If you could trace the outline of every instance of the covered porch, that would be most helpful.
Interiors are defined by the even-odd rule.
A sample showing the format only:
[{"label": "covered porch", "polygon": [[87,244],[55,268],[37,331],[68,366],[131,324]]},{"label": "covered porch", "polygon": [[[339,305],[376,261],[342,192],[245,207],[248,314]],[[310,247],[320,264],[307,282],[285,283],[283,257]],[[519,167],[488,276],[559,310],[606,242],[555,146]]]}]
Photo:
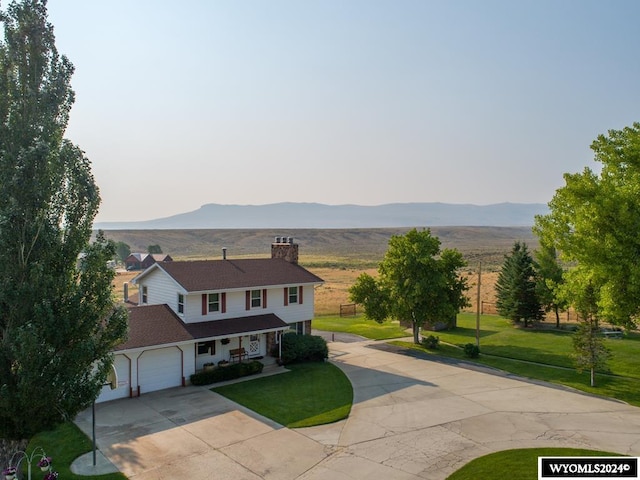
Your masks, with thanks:
[{"label": "covered porch", "polygon": [[[273,313],[254,316],[185,324],[187,330],[196,341],[195,348],[195,370],[199,371],[206,368],[253,359],[261,359],[265,363],[275,363],[280,354],[278,350],[282,333],[290,329],[289,325]],[[275,358],[271,354],[274,349],[278,352]]]}]

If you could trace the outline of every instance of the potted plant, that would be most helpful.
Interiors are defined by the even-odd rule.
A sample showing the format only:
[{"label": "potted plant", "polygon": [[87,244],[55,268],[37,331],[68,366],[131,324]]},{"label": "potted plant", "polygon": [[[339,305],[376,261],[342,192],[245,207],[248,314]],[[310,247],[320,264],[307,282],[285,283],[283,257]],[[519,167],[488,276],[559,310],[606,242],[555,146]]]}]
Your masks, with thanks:
[{"label": "potted plant", "polygon": [[43,472],[47,472],[51,467],[52,462],[52,458],[50,457],[42,457],[40,461],[37,464],[38,468],[39,466]]},{"label": "potted plant", "polygon": [[220,367],[224,367],[229,365],[229,363],[228,361],[223,359],[218,362],[218,366]]},{"label": "potted plant", "polygon": [[5,468],[2,473],[4,475],[6,480],[12,480],[15,478],[16,472],[16,467],[12,466]]},{"label": "potted plant", "polygon": [[222,339],[221,340],[221,344],[226,345],[230,343],[230,339],[228,338],[224,338]]},{"label": "potted plant", "polygon": [[53,472],[49,472],[44,476],[43,480],[57,480],[58,478],[58,472],[52,471]]},{"label": "potted plant", "polygon": [[212,362],[207,362],[203,364],[203,369],[206,371],[211,370],[215,368],[215,364]]}]

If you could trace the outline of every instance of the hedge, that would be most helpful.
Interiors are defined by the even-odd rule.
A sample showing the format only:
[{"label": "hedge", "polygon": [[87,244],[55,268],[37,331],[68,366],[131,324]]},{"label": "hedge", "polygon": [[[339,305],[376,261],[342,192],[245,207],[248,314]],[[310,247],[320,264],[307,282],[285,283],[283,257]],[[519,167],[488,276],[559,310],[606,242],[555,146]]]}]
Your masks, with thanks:
[{"label": "hedge", "polygon": [[288,364],[297,362],[320,361],[324,361],[328,356],[328,347],[326,342],[321,336],[307,335],[299,335],[294,332],[290,332],[283,335],[282,340],[282,348],[281,363]]},{"label": "hedge", "polygon": [[191,375],[190,378],[191,384],[196,385],[206,385],[218,382],[236,379],[242,377],[259,373],[261,373],[264,367],[262,363],[258,361],[250,361],[252,362],[240,363],[235,363],[222,367],[220,366],[211,370],[205,370]]}]

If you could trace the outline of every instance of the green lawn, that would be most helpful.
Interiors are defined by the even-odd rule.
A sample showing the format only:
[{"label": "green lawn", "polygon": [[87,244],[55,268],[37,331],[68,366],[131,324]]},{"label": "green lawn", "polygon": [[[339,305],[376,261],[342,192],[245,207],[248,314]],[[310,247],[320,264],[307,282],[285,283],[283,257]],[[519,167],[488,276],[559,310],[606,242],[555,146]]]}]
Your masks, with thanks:
[{"label": "green lawn", "polygon": [[[605,373],[601,372],[596,375],[596,387],[589,387],[589,372],[578,373],[573,366],[572,359],[573,347],[570,333],[561,331],[524,329],[515,327],[509,321],[497,316],[484,315],[481,319],[480,349],[482,354],[480,358],[472,361],[526,377],[566,385],[587,392],[619,399],[640,407],[640,336],[634,333],[622,339],[608,339],[604,342],[613,354],[608,364],[610,371]],[[448,332],[436,332],[441,341],[441,349],[431,352],[411,343],[403,342],[392,342],[405,347],[419,350],[432,354],[467,360],[459,347],[467,343],[475,343],[475,314],[460,314],[458,318],[458,328]]]},{"label": "green lawn", "polygon": [[349,333],[359,335],[370,339],[381,340],[399,338],[411,336],[411,333],[401,327],[397,321],[388,321],[380,324],[372,320],[367,319],[361,314],[354,317],[326,316],[319,316],[314,318],[312,324],[313,328],[324,331]]},{"label": "green lawn", "polygon": [[353,390],[350,382],[339,368],[329,363],[304,363],[288,365],[289,372],[214,388],[212,390],[233,400],[262,415],[290,428],[312,426],[334,422],[349,416],[353,399]]},{"label": "green lawn", "polygon": [[449,476],[446,480],[502,480],[506,479],[533,480],[538,479],[538,456],[619,456],[619,454],[580,449],[560,448],[534,448],[532,449],[521,449],[509,450],[493,453],[473,460]]},{"label": "green lawn", "polygon": [[[27,451],[30,455],[35,448],[40,447],[53,459],[53,470],[58,471],[60,479],[69,480],[85,480],[89,478],[100,480],[126,480],[127,477],[120,473],[116,473],[89,477],[76,475],[71,472],[70,467],[71,463],[78,457],[85,453],[92,451],[92,442],[74,423],[69,422],[59,426],[53,430],[42,432],[33,437],[30,442]],[[37,461],[32,461],[32,475],[36,478],[41,478],[41,474],[39,469],[36,465]]]}]

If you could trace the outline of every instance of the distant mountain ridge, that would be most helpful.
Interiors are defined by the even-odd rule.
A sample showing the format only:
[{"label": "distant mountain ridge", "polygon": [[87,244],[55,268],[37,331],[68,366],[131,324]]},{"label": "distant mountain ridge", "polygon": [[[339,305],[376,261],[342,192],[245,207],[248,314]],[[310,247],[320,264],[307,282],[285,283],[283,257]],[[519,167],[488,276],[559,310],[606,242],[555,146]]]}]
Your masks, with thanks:
[{"label": "distant mountain ridge", "polygon": [[134,229],[138,230],[155,229],[224,229],[247,228],[257,229],[268,228],[319,228],[324,229],[454,226],[489,226],[504,227],[527,226],[533,225],[535,215],[548,213],[548,206],[543,204],[503,203],[482,206],[470,204],[424,203],[394,203],[375,206],[347,205],[330,205],[315,203],[301,203],[286,202],[262,205],[235,205],[207,204],[194,211],[152,220],[128,222],[99,222],[94,225],[95,229],[111,230]]}]

